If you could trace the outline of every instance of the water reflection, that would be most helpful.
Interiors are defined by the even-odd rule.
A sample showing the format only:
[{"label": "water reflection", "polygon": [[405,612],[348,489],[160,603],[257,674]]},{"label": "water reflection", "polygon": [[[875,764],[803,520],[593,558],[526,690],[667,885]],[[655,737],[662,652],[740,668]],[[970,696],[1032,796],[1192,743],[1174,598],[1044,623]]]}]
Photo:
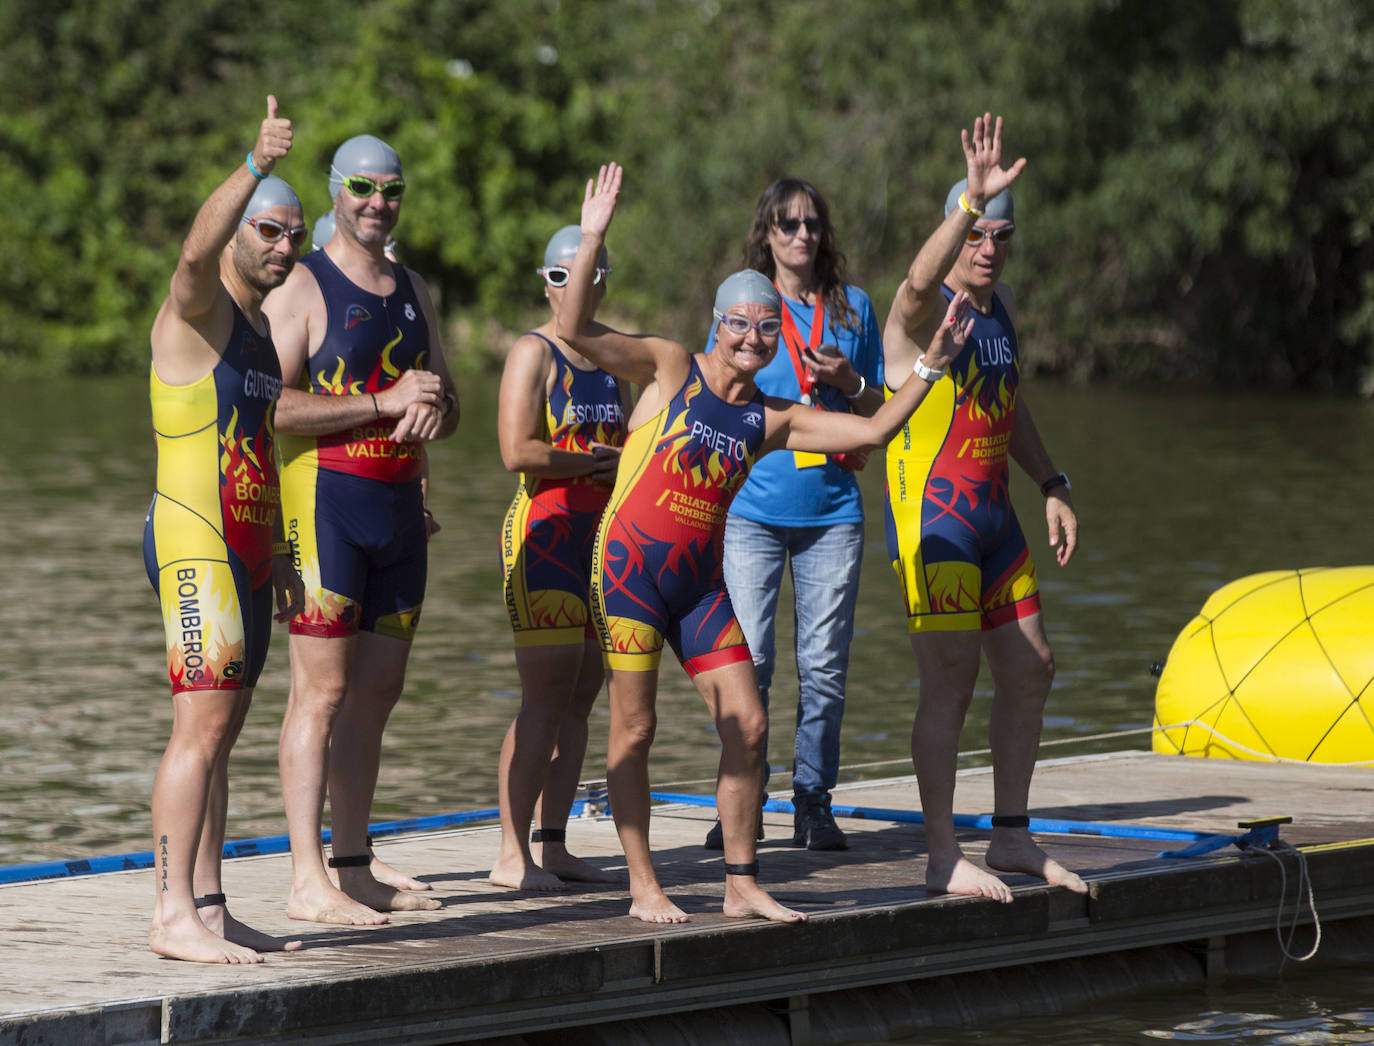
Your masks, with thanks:
[{"label": "water reflection", "polygon": [[[1084,526],[1082,552],[1067,571],[1048,559],[1038,491],[1018,475],[1012,489],[1043,578],[1047,621],[1060,673],[1048,708],[1047,742],[1149,725],[1154,699],[1147,664],[1164,657],[1178,631],[1214,588],[1240,575],[1275,568],[1374,562],[1366,519],[1374,482],[1359,454],[1374,435],[1374,411],[1369,404],[1272,398],[1151,397],[1099,389],[1035,388],[1035,416],[1060,466],[1070,473]],[[160,620],[140,559],[141,530],[155,467],[143,379],[40,384],[10,396],[0,426],[9,453],[0,458],[0,542],[6,574],[0,617],[8,652],[0,662],[0,758],[0,865],[148,848],[151,779],[171,725]],[[466,382],[461,432],[433,453],[433,506],[444,528],[432,547],[430,593],[402,699],[388,728],[374,814],[379,821],[495,804],[497,752],[520,695],[500,588],[497,534],[515,482],[501,469],[495,443],[495,378]],[[844,739],[848,778],[903,771],[916,679],[881,529],[881,469],[876,461],[862,475],[870,520]],[[284,833],[276,771],[276,740],[287,689],[285,633],[279,631],[231,769],[230,838]],[[718,752],[703,707],[683,673],[665,664],[653,768],[655,784],[711,781]],[[976,695],[964,748],[984,749],[990,689],[984,679]],[[593,711],[586,778],[604,772],[605,701]],[[789,678],[790,621],[780,618],[778,680]],[[771,760],[784,770],[791,737],[775,727]],[[1121,747],[1119,740],[1046,750],[1046,755]],[[774,687],[780,723],[786,720],[785,686]]]}]

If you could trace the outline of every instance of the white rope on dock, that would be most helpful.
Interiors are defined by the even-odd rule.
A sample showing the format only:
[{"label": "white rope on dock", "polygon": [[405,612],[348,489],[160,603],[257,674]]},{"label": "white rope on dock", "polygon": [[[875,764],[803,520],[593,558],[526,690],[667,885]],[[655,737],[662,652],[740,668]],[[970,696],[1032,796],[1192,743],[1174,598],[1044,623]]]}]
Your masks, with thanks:
[{"label": "white rope on dock", "polygon": [[[1275,930],[1280,951],[1285,961],[1306,962],[1317,954],[1322,939],[1322,930],[1316,907],[1312,885],[1307,865],[1307,855],[1290,844],[1276,839],[1271,846],[1296,855],[1298,866],[1294,909],[1286,940],[1282,928],[1283,913],[1286,901],[1286,869],[1283,859],[1272,848],[1253,848],[1245,852],[1257,852],[1273,859],[1278,863],[1281,879]],[[1290,950],[1299,919],[1304,883],[1306,884],[1307,902],[1315,932],[1315,940],[1309,952],[1301,956],[1296,955]]]}]

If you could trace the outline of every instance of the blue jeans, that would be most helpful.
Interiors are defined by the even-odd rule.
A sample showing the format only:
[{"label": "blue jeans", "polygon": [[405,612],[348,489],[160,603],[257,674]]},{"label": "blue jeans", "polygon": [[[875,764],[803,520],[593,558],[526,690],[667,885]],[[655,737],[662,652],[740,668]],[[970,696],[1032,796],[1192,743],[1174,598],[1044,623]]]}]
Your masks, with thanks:
[{"label": "blue jeans", "polygon": [[724,537],[724,575],[734,609],[750,649],[766,710],[775,662],[775,619],[783,569],[789,557],[795,598],[795,652],[799,681],[793,768],[793,792],[796,797],[828,795],[837,782],[847,672],[864,544],[864,524],[850,523],[800,527],[767,525],[729,514]]}]

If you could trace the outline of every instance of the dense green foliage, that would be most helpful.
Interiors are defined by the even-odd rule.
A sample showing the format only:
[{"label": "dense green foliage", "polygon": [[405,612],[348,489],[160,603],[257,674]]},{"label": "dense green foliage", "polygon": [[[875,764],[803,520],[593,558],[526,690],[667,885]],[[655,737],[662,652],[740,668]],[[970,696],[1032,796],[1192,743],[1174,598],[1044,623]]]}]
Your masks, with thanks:
[{"label": "dense green foliage", "polygon": [[[469,331],[514,329],[541,302],[532,271],[550,231],[576,219],[583,180],[606,158],[627,166],[626,202],[612,232],[612,315],[693,342],[703,337],[705,304],[717,279],[738,265],[746,224],[760,189],[784,172],[809,177],[829,196],[852,278],[885,309],[910,257],[938,220],[946,187],[963,173],[958,131],[986,108],[1007,116],[1007,150],[1031,158],[1017,189],[1019,239],[1006,277],[1018,289],[1026,363],[1040,371],[1076,376],[1369,391],[1374,332],[1374,248],[1361,201],[1374,196],[1374,13],[1360,0],[1054,0],[990,2],[694,0],[385,0],[347,8],[218,0],[147,5],[11,0],[0,11],[0,196],[7,234],[0,243],[0,369],[76,372],[140,368],[146,359],[146,333],[197,205],[251,145],[269,91],[295,123],[298,144],[279,172],[297,187],[311,220],[327,206],[326,170],[337,142],[364,130],[387,138],[402,154],[410,187],[398,232],[406,260],[432,283],[447,319]],[[470,362],[501,352],[500,337],[465,338],[449,352]]]}]

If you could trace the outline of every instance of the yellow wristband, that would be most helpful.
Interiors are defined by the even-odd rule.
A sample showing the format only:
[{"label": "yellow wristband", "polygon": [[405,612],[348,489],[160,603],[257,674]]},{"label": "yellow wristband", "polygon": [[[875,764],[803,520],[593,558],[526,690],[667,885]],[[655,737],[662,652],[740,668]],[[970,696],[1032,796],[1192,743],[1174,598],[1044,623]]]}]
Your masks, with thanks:
[{"label": "yellow wristband", "polygon": [[272,555],[275,556],[285,555],[294,558],[294,550],[290,541],[277,541],[272,544]]},{"label": "yellow wristband", "polygon": [[976,218],[983,218],[985,211],[973,208],[968,202],[964,193],[961,192],[958,202],[961,209],[966,213]]}]

